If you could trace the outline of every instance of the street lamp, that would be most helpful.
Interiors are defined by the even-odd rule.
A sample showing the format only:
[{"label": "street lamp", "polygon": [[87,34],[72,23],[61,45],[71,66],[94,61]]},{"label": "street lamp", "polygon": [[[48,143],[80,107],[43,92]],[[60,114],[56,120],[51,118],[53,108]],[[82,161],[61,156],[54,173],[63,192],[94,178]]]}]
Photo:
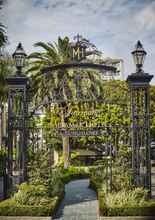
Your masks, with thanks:
[{"label": "street lamp", "polygon": [[138,41],[135,47],[135,49],[132,53],[135,65],[136,65],[136,72],[143,72],[142,68],[144,63],[145,57],[147,53],[146,52],[143,48],[143,46],[140,41]]},{"label": "street lamp", "polygon": [[136,187],[142,186],[148,190],[150,196],[151,194],[151,169],[150,146],[150,92],[149,88],[150,86],[150,82],[153,77],[154,76],[144,72],[143,69],[144,60],[147,53],[143,48],[143,46],[139,40],[136,45],[135,49],[132,53],[136,67],[136,72],[132,73],[127,77],[127,81],[130,93],[130,97],[131,103],[130,101],[131,111],[131,134],[132,156],[132,162],[133,182]]},{"label": "street lamp", "polygon": [[25,63],[25,59],[27,55],[26,54],[23,48],[21,43],[19,43],[15,51],[12,56],[13,56],[15,63],[17,71],[17,75],[21,75],[22,69],[24,67]]}]

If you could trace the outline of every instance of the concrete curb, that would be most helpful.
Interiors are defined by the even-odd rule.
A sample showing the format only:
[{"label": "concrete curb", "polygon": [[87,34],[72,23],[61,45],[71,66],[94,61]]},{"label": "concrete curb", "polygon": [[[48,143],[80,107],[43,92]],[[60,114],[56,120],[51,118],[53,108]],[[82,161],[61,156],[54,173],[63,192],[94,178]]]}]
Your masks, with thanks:
[{"label": "concrete curb", "polygon": [[25,216],[0,216],[0,220],[52,220],[52,217],[39,217],[35,216],[37,217]]},{"label": "concrete curb", "polygon": [[99,220],[155,220],[155,216],[120,216],[122,217],[116,216],[117,217],[114,216],[112,217],[100,217]]},{"label": "concrete curb", "polygon": [[[118,217],[120,216],[114,217],[114,216],[112,217],[99,217],[99,220],[155,220],[155,215],[154,217],[152,216],[126,216]],[[23,216],[0,216],[0,220],[52,220],[52,217],[39,217]]]}]

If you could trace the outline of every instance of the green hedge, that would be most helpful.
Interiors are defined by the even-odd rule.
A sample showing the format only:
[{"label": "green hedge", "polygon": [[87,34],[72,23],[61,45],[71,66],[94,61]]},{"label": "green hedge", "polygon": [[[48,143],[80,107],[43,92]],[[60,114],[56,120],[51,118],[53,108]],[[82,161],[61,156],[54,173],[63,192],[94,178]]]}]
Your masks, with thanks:
[{"label": "green hedge", "polygon": [[55,211],[60,201],[60,198],[56,197],[52,199],[51,200],[48,204],[49,205],[36,205],[32,206],[24,205],[17,205],[12,199],[8,199],[0,203],[0,216],[51,216]]},{"label": "green hedge", "polygon": [[155,216],[155,203],[154,206],[149,206],[145,205],[147,206],[133,207],[115,207],[106,209],[106,212],[107,216]]},{"label": "green hedge", "polygon": [[99,192],[98,194],[99,204],[99,208],[100,216],[155,216],[155,201],[149,200],[150,201],[146,201],[142,204],[141,205],[139,204],[131,206],[127,206],[127,205],[123,207],[118,206],[108,207],[106,203],[106,200],[104,192]]},{"label": "green hedge", "polygon": [[87,171],[83,168],[77,167],[73,167],[71,166],[67,169],[63,169],[62,172],[62,181],[65,183],[67,183],[73,180],[83,178],[89,177],[89,171]]},{"label": "green hedge", "polygon": [[6,160],[6,153],[4,149],[2,148],[0,151],[0,176],[3,176],[5,172]]}]

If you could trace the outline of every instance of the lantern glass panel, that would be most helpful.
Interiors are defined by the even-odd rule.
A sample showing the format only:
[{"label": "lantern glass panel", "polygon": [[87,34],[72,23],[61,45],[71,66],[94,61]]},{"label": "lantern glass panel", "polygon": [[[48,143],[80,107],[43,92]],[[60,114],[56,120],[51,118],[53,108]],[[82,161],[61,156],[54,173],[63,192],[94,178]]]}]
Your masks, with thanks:
[{"label": "lantern glass panel", "polygon": [[16,54],[14,58],[15,58],[16,67],[23,67],[25,63],[25,57],[23,55],[17,54]]},{"label": "lantern glass panel", "polygon": [[136,55],[137,59],[137,64],[139,65],[143,65],[144,61],[144,56],[145,56],[143,52],[141,51],[137,51]]}]

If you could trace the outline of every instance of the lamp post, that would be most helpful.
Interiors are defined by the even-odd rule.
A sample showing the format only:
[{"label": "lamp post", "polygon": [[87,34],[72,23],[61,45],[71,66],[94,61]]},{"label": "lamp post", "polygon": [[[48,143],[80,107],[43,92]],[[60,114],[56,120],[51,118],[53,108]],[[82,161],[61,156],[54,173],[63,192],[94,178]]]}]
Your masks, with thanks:
[{"label": "lamp post", "polygon": [[22,69],[25,65],[25,59],[27,56],[23,48],[21,43],[19,43],[15,51],[12,56],[13,56],[15,63],[17,71],[17,75],[20,76],[22,73]]},{"label": "lamp post", "polygon": [[140,41],[138,41],[135,47],[135,49],[132,53],[135,65],[136,65],[136,72],[139,73],[137,72],[141,72],[144,70],[142,69],[145,59],[145,58],[147,54],[145,50],[144,51],[143,46]]},{"label": "lamp post", "polygon": [[136,187],[141,186],[149,190],[151,195],[151,171],[150,148],[150,112],[149,83],[154,76],[144,72],[143,67],[144,62],[146,54],[147,54],[142,45],[140,41],[138,41],[135,47],[135,49],[132,53],[133,57],[136,67],[136,72],[131,74],[127,78],[127,82],[130,90],[131,104],[130,102],[131,108],[131,125],[132,157],[132,164],[133,178],[133,182]]},{"label": "lamp post", "polygon": [[[15,76],[11,76],[7,78],[8,90],[8,146],[8,173],[10,181],[9,186],[7,187],[11,188],[13,185],[13,181],[16,185],[26,180],[27,174],[26,170],[27,156],[27,152],[26,154],[27,148],[27,129],[26,124],[28,113],[27,91],[28,87],[28,77],[25,76],[22,72],[22,68],[24,67],[25,63],[26,54],[23,48],[21,43],[19,43],[13,55],[17,71]],[[16,151],[16,157],[17,155],[16,161],[17,162],[13,161],[13,152]],[[14,162],[16,166],[14,169]]]}]

